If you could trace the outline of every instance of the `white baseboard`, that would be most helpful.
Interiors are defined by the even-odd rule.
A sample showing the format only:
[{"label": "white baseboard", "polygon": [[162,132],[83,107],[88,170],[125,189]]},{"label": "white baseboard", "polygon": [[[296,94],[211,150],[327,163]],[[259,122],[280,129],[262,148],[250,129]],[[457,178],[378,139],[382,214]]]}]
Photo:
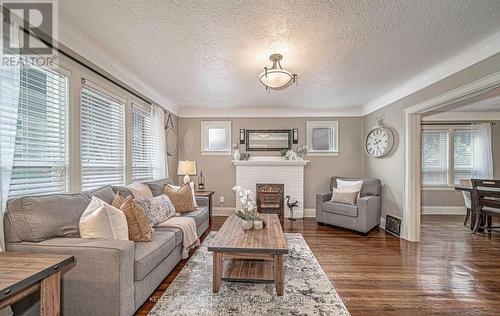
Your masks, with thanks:
[{"label": "white baseboard", "polygon": [[466,209],[465,207],[457,206],[422,206],[421,209],[421,214],[424,215],[465,215],[466,213]]},{"label": "white baseboard", "polygon": [[306,217],[311,218],[309,217],[315,218],[316,216],[316,209],[314,208],[308,208],[304,209],[304,217]]},{"label": "white baseboard", "polygon": [[213,207],[212,210],[212,216],[228,216],[235,212],[235,207]]},{"label": "white baseboard", "polygon": [[381,217],[380,220],[380,222],[379,227],[385,230],[385,217]]},{"label": "white baseboard", "polygon": [[[213,207],[212,212],[212,216],[226,216],[230,215],[235,212],[235,207]],[[295,211],[294,213],[294,217],[296,218],[311,217],[315,217],[316,210],[312,208],[308,209],[306,207],[303,212]],[[289,210],[286,209],[284,213],[285,217],[289,218]]]}]

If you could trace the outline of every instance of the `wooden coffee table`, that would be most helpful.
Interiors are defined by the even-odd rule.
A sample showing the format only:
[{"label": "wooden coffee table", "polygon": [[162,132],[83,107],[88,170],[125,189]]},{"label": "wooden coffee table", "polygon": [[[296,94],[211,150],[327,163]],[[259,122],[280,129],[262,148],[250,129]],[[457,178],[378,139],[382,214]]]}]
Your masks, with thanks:
[{"label": "wooden coffee table", "polygon": [[213,292],[217,293],[220,288],[222,280],[228,281],[251,282],[274,282],[276,291],[279,296],[283,295],[284,267],[283,255],[288,253],[288,245],[283,232],[278,216],[274,214],[260,214],[267,224],[262,230],[253,230],[245,231],[242,227],[241,219],[234,214],[229,216],[208,247],[208,251],[213,251]]}]

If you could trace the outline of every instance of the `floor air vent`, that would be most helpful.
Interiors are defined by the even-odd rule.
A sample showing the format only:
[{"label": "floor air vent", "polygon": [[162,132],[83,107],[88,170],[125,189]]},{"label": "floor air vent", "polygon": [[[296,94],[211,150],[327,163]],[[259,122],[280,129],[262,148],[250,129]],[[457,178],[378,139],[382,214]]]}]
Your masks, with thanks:
[{"label": "floor air vent", "polygon": [[386,231],[395,235],[399,237],[400,235],[401,223],[401,219],[387,214],[386,217],[385,229]]}]

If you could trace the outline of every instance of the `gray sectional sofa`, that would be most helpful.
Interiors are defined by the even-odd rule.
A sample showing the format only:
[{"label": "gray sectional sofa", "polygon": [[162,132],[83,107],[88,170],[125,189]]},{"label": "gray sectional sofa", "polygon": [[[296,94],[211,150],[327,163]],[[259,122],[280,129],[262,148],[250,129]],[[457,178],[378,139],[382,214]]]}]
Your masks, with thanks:
[{"label": "gray sectional sofa", "polygon": [[[321,224],[328,224],[356,231],[365,234],[380,223],[381,211],[381,203],[382,199],[381,194],[382,189],[380,180],[373,178],[358,178],[332,177],[330,183],[330,192],[324,193],[318,193],[316,196],[316,221]],[[337,188],[337,179],[349,181],[354,181],[363,180],[363,183],[357,205],[346,204],[331,202],[332,194],[332,188]]]},{"label": "gray sectional sofa", "polygon": [[[126,188],[106,186],[97,190],[85,193],[59,194],[40,196],[27,196],[10,199],[7,204],[4,220],[6,250],[20,252],[62,254],[75,255],[76,265],[64,274],[62,280],[62,290],[61,307],[63,315],[131,315],[143,304],[181,259],[183,238],[181,230],[174,228],[155,228],[151,242],[138,242],[114,240],[84,239],[80,238],[78,227],[80,216],[94,195],[111,204],[116,190],[123,195],[131,194]],[[199,237],[207,230],[209,225],[208,198],[197,197],[198,208],[194,211],[182,215],[195,218]],[[37,293],[13,306],[15,315],[39,315],[38,295]],[[174,183],[169,179],[146,183],[156,197],[162,193],[164,183]]]}]

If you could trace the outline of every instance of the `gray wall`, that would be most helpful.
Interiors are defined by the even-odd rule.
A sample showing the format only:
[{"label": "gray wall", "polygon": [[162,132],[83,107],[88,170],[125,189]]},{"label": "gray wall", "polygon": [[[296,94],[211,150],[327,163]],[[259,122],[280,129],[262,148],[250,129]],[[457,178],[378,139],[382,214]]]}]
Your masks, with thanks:
[{"label": "gray wall", "polygon": [[374,125],[378,116],[383,116],[385,124],[394,129],[398,141],[396,147],[391,155],[385,158],[377,159],[363,155],[363,165],[364,175],[374,177],[380,178],[384,184],[383,193],[383,217],[387,213],[400,217],[402,217],[404,181],[404,144],[402,138],[404,137],[403,118],[403,109],[421,102],[471,82],[482,78],[490,74],[500,71],[500,53],[440,81],[404,98],[368,115],[363,118],[363,135],[367,134],[370,127]]},{"label": "gray wall", "polygon": [[[218,119],[208,118],[180,118],[180,160],[196,160],[198,168],[198,173],[201,169],[206,179],[206,189],[215,191],[214,206],[219,207],[219,197],[224,195],[225,199],[224,207],[235,207],[235,199],[234,194],[231,190],[235,183],[235,168],[232,164],[230,156],[204,156],[200,155],[201,141],[201,120],[230,120],[232,124],[232,143],[239,143],[239,129],[299,129],[299,144],[293,148],[305,144],[306,120],[339,120],[339,157],[306,157],[311,161],[305,168],[305,208],[315,208],[315,193],[328,191],[330,177],[334,175],[358,177],[362,176],[362,118],[339,118],[323,117],[321,118],[222,118]],[[259,156],[279,155],[279,152],[251,152],[252,155]],[[244,151],[244,145],[240,145],[240,150]]]},{"label": "gray wall", "polygon": [[[422,190],[422,206],[459,206],[464,207],[464,202],[461,193],[456,191],[444,190]],[[500,179],[500,121],[495,121],[495,125],[492,126],[492,141],[493,161],[494,179]]]}]

